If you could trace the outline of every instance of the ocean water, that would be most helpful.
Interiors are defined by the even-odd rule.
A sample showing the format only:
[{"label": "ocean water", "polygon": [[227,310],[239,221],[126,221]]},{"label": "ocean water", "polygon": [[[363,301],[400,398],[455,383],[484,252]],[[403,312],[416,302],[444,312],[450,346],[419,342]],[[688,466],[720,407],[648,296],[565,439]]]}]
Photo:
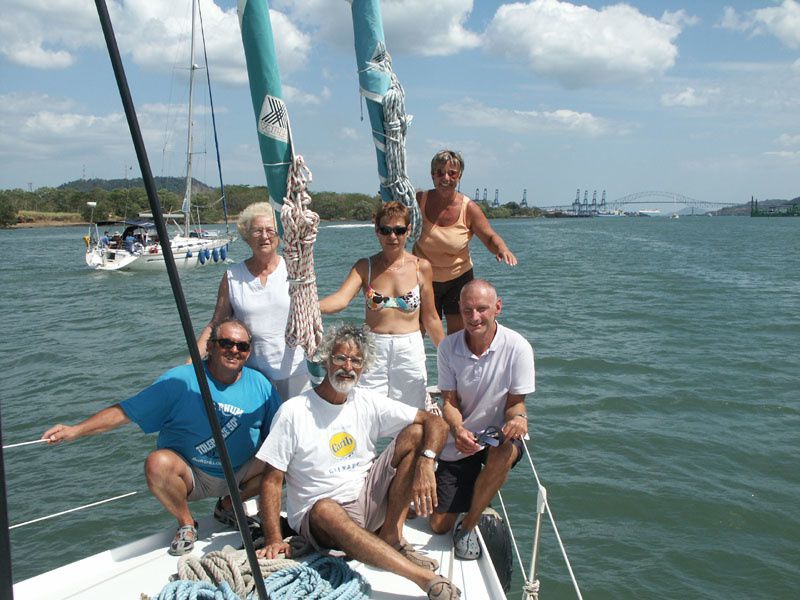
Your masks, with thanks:
[{"label": "ocean water", "polygon": [[[538,390],[527,398],[532,437],[530,447],[583,595],[586,599],[703,598],[795,598],[800,584],[800,369],[800,220],[696,217],[493,221],[521,262],[514,270],[498,264],[477,242],[473,249],[477,273],[496,283],[504,302],[501,322],[523,333],[535,347]],[[141,389],[167,368],[184,361],[187,351],[166,275],[90,272],[83,266],[83,227],[0,231],[0,296],[4,311],[0,404],[5,444],[35,439],[54,422],[72,423]],[[12,524],[130,491],[137,496],[11,531],[13,572],[17,581],[170,525],[172,520],[146,490],[141,464],[154,439],[132,426],[53,448],[37,445],[5,450],[9,513]],[[333,292],[354,260],[378,248],[370,228],[324,225],[316,249],[320,293]],[[526,566],[530,552],[536,492],[530,471],[523,462],[512,472],[503,493]],[[542,599],[576,597],[551,526],[544,523],[539,574]],[[218,265],[181,275],[195,331],[209,320],[222,270]],[[325,322],[361,318],[363,307],[356,301],[347,311]],[[519,598],[520,569],[517,565],[510,598]],[[246,245],[237,241],[230,256],[245,258]],[[435,362],[430,348],[429,369],[435,382]],[[214,501],[204,501],[195,510],[211,510]]]}]

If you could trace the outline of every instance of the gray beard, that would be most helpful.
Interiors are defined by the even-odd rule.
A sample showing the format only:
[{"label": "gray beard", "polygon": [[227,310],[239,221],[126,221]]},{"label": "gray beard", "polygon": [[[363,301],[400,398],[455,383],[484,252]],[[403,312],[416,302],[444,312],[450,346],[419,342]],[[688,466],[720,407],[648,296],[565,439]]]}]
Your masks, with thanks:
[{"label": "gray beard", "polygon": [[348,394],[355,386],[357,382],[357,379],[342,381],[337,380],[336,376],[340,374],[354,374],[353,371],[349,372],[343,369],[338,369],[329,380],[334,390],[340,394]]}]

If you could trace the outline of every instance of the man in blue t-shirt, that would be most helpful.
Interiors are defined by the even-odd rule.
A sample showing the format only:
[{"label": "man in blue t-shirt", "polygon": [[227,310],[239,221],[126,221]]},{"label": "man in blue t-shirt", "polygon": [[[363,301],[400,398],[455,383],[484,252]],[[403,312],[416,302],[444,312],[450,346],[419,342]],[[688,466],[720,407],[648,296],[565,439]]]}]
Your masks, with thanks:
[{"label": "man in blue t-shirt", "polygon": [[[191,551],[197,538],[197,525],[190,511],[188,501],[221,495],[214,512],[214,518],[233,527],[236,523],[221,464],[192,365],[182,365],[166,372],[150,386],[132,397],[99,412],[74,426],[58,424],[47,430],[42,437],[52,444],[107,431],[133,421],[146,433],[158,432],[157,449],[149,454],[145,462],[146,479],[151,492],[178,521],[179,527],[170,547],[170,554],[184,554]],[[270,382],[259,372],[244,366],[250,352],[251,336],[249,329],[237,319],[228,319],[215,326],[207,345],[208,358],[204,364],[209,386],[227,448],[243,499],[258,494],[264,463],[254,457],[266,437],[273,417],[281,401]]]}]

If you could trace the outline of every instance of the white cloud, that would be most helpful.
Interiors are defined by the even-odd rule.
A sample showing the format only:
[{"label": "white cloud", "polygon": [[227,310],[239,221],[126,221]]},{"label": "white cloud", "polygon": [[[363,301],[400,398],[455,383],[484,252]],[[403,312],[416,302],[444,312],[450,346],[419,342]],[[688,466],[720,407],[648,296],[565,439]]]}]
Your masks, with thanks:
[{"label": "white cloud", "polygon": [[741,31],[748,31],[753,35],[770,34],[779,39],[783,44],[792,49],[800,48],[800,3],[796,0],[783,0],[779,6],[757,9],[740,14],[734,9],[726,6],[719,26],[726,29]]},{"label": "white cloud", "polygon": [[[385,37],[390,54],[409,54],[427,56],[437,56],[452,55],[480,45],[480,36],[465,28],[465,22],[473,9],[473,0],[384,0],[381,5]],[[353,49],[353,31],[350,7],[346,2],[334,0],[284,0],[276,3],[293,18],[316,30],[315,37],[342,48]]]},{"label": "white cloud", "polygon": [[[99,48],[103,46],[103,39],[94,3],[89,0],[9,0],[0,29],[0,54],[15,64],[39,68],[65,69],[75,63],[78,51],[85,48]],[[110,3],[109,9],[121,52],[130,54],[136,64],[151,70],[164,71],[176,65],[188,64],[191,17],[190,2],[164,2],[160,0],[138,0],[121,4]],[[211,0],[200,0],[211,72],[214,80],[245,85],[247,77],[236,8],[223,10]],[[308,60],[312,44],[309,36],[293,24],[285,14],[271,9],[270,15],[275,37],[278,60],[282,73],[291,73],[304,68]],[[203,64],[202,50],[197,50],[195,63]]]},{"label": "white cloud", "polygon": [[683,90],[678,92],[662,94],[661,101],[664,106],[671,106],[694,107],[704,106],[708,104],[711,96],[719,94],[719,89],[714,88],[698,91],[692,87],[688,87]]},{"label": "white cloud", "polygon": [[441,108],[451,120],[465,127],[487,127],[516,133],[533,130],[560,132],[569,132],[587,136],[596,136],[612,132],[609,123],[589,113],[582,113],[567,109],[560,109],[552,111],[524,111],[491,107],[468,98],[461,105],[450,105]]},{"label": "white cloud", "polygon": [[768,151],[764,152],[764,156],[768,158],[776,160],[780,160],[790,162],[800,162],[800,151]]},{"label": "white cloud", "polygon": [[800,146],[800,134],[793,135],[784,133],[777,138],[775,142],[782,146],[787,147]]},{"label": "white cloud", "polygon": [[667,23],[679,28],[683,26],[697,26],[700,22],[699,17],[687,14],[685,10],[681,9],[675,12],[665,11],[663,14],[661,20],[663,23]]},{"label": "white cloud", "polygon": [[341,136],[346,139],[356,140],[360,139],[358,132],[354,128],[348,127],[342,127],[340,130]]},{"label": "white cloud", "polygon": [[681,32],[680,23],[689,18],[684,15],[676,18],[677,13],[665,14],[666,21],[646,16],[630,5],[618,4],[598,10],[557,0],[533,0],[528,3],[505,4],[499,8],[486,32],[487,43],[490,50],[509,59],[526,63],[533,72],[556,80],[568,87],[579,87],[598,84],[651,80],[674,66],[678,53],[674,41]]}]

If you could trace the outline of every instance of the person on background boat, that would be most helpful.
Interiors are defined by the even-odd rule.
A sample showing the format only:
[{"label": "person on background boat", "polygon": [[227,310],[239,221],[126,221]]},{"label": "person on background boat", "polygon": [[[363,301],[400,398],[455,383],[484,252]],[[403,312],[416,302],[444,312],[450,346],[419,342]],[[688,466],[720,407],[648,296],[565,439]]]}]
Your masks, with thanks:
[{"label": "person on background boat", "polygon": [[434,189],[416,193],[422,216],[422,232],[413,249],[414,254],[429,261],[433,270],[433,283],[436,311],[439,316],[445,318],[449,334],[464,328],[458,308],[459,295],[462,287],[473,278],[473,265],[468,244],[475,234],[497,260],[515,267],[517,260],[500,235],[495,232],[478,204],[457,190],[464,168],[464,161],[459,153],[451,150],[441,150],[431,160],[431,173]]},{"label": "person on background boat", "polygon": [[480,552],[475,528],[483,511],[506,480],[508,472],[520,459],[524,450],[522,439],[528,432],[528,418],[524,400],[526,395],[535,391],[534,349],[524,337],[495,321],[502,308],[502,302],[493,286],[485,280],[477,279],[466,284],[460,293],[460,309],[465,328],[461,331],[448,335],[438,348],[438,383],[443,399],[443,413],[451,434],[440,456],[436,477],[439,503],[430,519],[431,528],[436,533],[445,533],[452,529],[460,513],[467,513],[454,532],[454,550],[457,557],[464,559],[478,559]]},{"label": "person on background boat", "polygon": [[111,245],[110,244],[109,232],[106,230],[103,235],[100,239],[100,242],[103,247],[107,247]]},{"label": "person on background boat", "polygon": [[[369,368],[374,357],[371,335],[365,326],[343,325],[328,330],[319,350],[328,372],[320,385],[283,403],[274,420],[271,432],[256,456],[266,464],[260,495],[260,509],[266,546],[257,553],[271,559],[280,554],[291,557],[291,547],[283,539],[280,526],[281,488],[286,478],[287,513],[290,526],[317,549],[341,549],[352,559],[398,574],[414,582],[433,599],[451,599],[460,597],[460,591],[446,578],[436,575],[438,562],[415,549],[402,538],[402,529],[411,499],[415,502],[418,514],[428,515],[436,505],[434,463],[448,433],[442,418],[356,386],[362,371]],[[376,441],[387,436],[396,436],[383,453],[376,457]]]},{"label": "person on background boat", "polygon": [[[197,524],[191,513],[188,501],[222,495],[215,508],[213,517],[224,524],[237,526],[226,482],[193,366],[182,365],[166,372],[151,385],[131,398],[104,409],[74,426],[58,424],[45,431],[42,438],[53,444],[107,431],[133,421],[146,433],[158,432],[157,449],[149,454],[145,462],[145,474],[150,491],[178,521],[179,527],[169,549],[170,554],[180,555],[191,551],[197,538]],[[264,465],[253,457],[267,434],[280,400],[270,382],[260,373],[244,366],[250,352],[251,336],[246,326],[236,319],[228,319],[217,325],[209,338],[205,371],[242,497],[249,498],[257,494]]]},{"label": "person on background boat", "polygon": [[198,347],[202,352],[214,325],[231,316],[243,321],[253,333],[253,347],[246,365],[258,370],[272,382],[283,401],[310,387],[304,352],[301,347],[291,348],[286,345],[285,334],[290,306],[288,275],[284,258],[278,254],[279,239],[273,209],[267,202],[250,204],[238,216],[237,227],[242,238],[250,247],[252,255],[244,261],[233,265],[223,276],[219,286],[215,309],[211,320],[198,337]]},{"label": "person on background boat", "polygon": [[376,347],[376,354],[374,366],[359,379],[358,385],[418,408],[425,408],[427,380],[424,344],[420,329],[420,320],[436,346],[444,337],[441,321],[436,315],[433,294],[431,265],[427,260],[414,256],[405,250],[410,221],[409,209],[402,204],[394,201],[381,204],[375,215],[375,232],[382,251],[369,257],[360,259],[355,263],[338,291],[322,299],[319,304],[322,315],[343,311],[359,291],[363,291],[365,299],[365,321],[372,332]]}]

